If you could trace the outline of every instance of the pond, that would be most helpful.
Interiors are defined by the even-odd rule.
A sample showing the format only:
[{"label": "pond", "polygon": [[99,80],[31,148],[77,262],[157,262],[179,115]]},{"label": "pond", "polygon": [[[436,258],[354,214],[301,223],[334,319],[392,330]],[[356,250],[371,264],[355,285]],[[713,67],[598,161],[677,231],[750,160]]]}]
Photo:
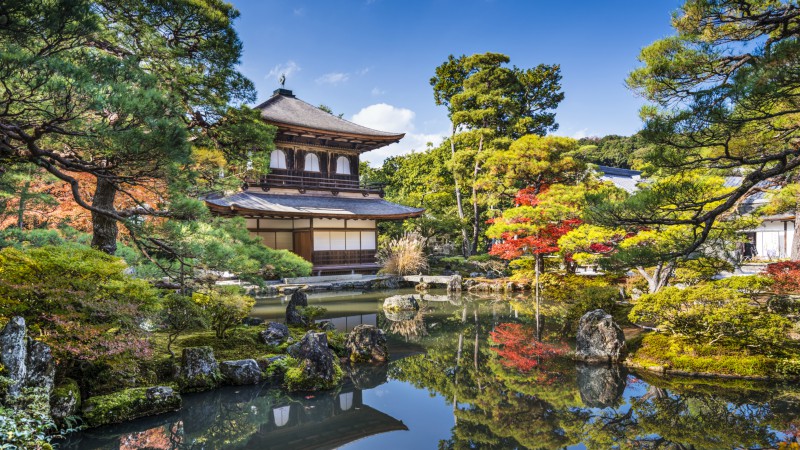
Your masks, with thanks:
[{"label": "pond", "polygon": [[[392,359],[388,365],[347,368],[351,380],[334,391],[291,396],[271,386],[233,387],[184,396],[184,407],[178,412],[74,434],[60,449],[350,449],[563,448],[578,449],[637,448],[704,449],[777,448],[800,432],[800,390],[790,386],[741,381],[671,378],[629,372],[620,367],[586,366],[556,356],[569,344],[558,340],[564,329],[554,306],[544,305],[538,325],[528,298],[504,299],[431,293],[418,314],[386,316],[380,307],[384,298],[400,291],[362,293],[335,292],[309,295],[309,304],[327,308],[326,318],[344,332],[361,323],[377,325],[387,331]],[[283,317],[286,298],[259,299],[254,314],[268,320]]]}]

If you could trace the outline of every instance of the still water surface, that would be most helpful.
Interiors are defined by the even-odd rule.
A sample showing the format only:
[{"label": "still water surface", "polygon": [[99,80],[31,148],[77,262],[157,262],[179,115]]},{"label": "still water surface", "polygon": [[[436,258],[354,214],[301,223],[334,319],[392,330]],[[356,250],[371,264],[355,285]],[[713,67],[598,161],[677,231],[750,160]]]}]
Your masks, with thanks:
[{"label": "still water surface", "polygon": [[[381,308],[383,298],[400,292],[342,293],[310,294],[309,303],[327,308],[326,318],[344,332],[364,322],[387,330],[392,360],[387,366],[347,368],[351,379],[335,391],[290,396],[271,386],[229,387],[205,393],[184,396],[184,407],[178,412],[75,434],[60,448],[75,449],[439,449],[540,449],[560,448],[581,449],[634,448],[699,449],[776,448],[794,439],[800,425],[800,390],[791,386],[742,382],[663,378],[628,372],[621,368],[582,365],[557,357],[542,357],[571,344],[559,340],[563,330],[556,307],[544,307],[538,326],[529,300],[431,294],[419,313],[385,315]],[[283,318],[286,298],[271,298],[258,301],[254,315],[268,319]],[[530,346],[537,337],[546,344]]]}]

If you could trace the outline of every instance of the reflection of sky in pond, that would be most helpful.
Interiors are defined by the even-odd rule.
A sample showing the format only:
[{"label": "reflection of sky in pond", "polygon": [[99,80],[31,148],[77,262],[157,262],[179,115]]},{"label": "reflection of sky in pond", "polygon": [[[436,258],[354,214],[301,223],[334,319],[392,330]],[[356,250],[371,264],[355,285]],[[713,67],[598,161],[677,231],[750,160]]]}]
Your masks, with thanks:
[{"label": "reflection of sky in pond", "polygon": [[453,422],[452,405],[447,403],[443,397],[439,395],[432,396],[426,391],[417,389],[409,384],[393,380],[374,389],[367,390],[363,392],[364,403],[374,408],[400,420],[408,427],[410,431],[395,431],[369,437],[342,447],[348,449],[391,449],[395,448],[414,449],[435,448],[439,439],[449,439]]},{"label": "reflection of sky in pond", "polygon": [[[374,323],[387,331],[392,361],[389,366],[365,366],[349,370],[353,380],[335,391],[287,396],[279,390],[265,386],[229,387],[204,393],[184,396],[184,408],[179,412],[80,433],[61,446],[64,450],[140,448],[182,450],[298,448],[388,449],[437,449],[439,443],[477,430],[479,437],[500,443],[495,448],[549,447],[585,449],[593,433],[604,432],[605,421],[613,423],[631,411],[633,420],[602,439],[634,440],[622,448],[650,445],[662,432],[687,448],[703,449],[776,447],[797,420],[800,394],[795,386],[745,385],[713,380],[662,379],[646,374],[634,375],[611,367],[578,365],[568,360],[552,361],[550,376],[535,378],[532,372],[523,375],[502,367],[502,361],[496,361],[488,335],[510,321],[529,333],[536,322],[523,314],[518,314],[506,303],[465,296],[457,301],[424,301],[424,311],[410,320],[398,322],[387,318],[380,307],[382,299],[399,291],[361,294],[339,292],[310,296],[309,304],[327,308],[325,318],[348,330],[358,321]],[[269,320],[284,319],[285,298],[260,299],[255,315]],[[545,335],[552,339],[560,325],[552,318],[543,318]],[[468,417],[486,421],[475,428]]]}]

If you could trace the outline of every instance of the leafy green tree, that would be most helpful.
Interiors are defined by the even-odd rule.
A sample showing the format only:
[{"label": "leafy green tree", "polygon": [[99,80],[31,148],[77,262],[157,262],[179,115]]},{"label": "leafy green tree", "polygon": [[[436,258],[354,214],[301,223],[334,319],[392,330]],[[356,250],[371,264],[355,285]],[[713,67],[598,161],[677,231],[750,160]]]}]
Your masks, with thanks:
[{"label": "leafy green tree", "polygon": [[481,223],[476,182],[481,170],[484,150],[488,147],[502,148],[508,145],[511,141],[527,134],[542,135],[557,128],[553,111],[563,98],[560,83],[560,67],[556,65],[540,65],[534,68],[526,69],[505,66],[511,60],[505,55],[493,53],[456,57],[450,55],[446,61],[436,69],[435,76],[430,79],[436,105],[446,105],[451,122],[450,157],[454,164],[463,158],[458,155],[456,134],[464,132],[469,132],[468,149],[472,156],[469,170],[458,170],[454,168],[456,204],[459,217],[464,222],[465,216],[461,190],[463,183],[471,188],[472,218],[472,235],[470,239],[465,228],[462,232],[464,247],[464,257],[477,252]]},{"label": "leafy green tree", "polygon": [[264,246],[260,239],[251,236],[247,230],[243,218],[210,218],[207,210],[203,210],[199,221],[168,221],[147,231],[155,242],[165,241],[170,243],[170,247],[164,252],[153,252],[143,259],[137,267],[137,273],[144,277],[154,277],[160,273],[164,273],[177,283],[184,292],[204,286],[208,287],[220,278],[220,273],[229,272],[241,279],[260,284],[266,279],[273,279],[279,277],[308,276],[311,272],[312,264],[299,256],[286,250],[277,250]]},{"label": "leafy green tree", "polygon": [[205,311],[191,297],[177,294],[171,294],[164,299],[162,307],[161,320],[167,334],[167,351],[174,359],[175,355],[171,347],[180,335],[188,331],[195,329],[201,329],[207,327],[207,316]]},{"label": "leafy green tree", "polygon": [[581,147],[579,152],[577,152],[576,157],[588,163],[606,166],[631,169],[644,150],[646,144],[638,133],[631,136],[608,135],[601,137],[588,137],[579,139],[578,142]]},{"label": "leafy green tree", "polygon": [[[93,213],[93,246],[112,254],[116,248],[117,222],[122,222],[136,239],[144,216],[194,217],[181,198],[192,184],[192,146],[219,148],[225,152],[229,165],[244,164],[252,148],[269,149],[272,129],[262,122],[258,112],[242,107],[230,107],[231,102],[254,100],[254,86],[236,70],[242,47],[231,24],[239,12],[219,0],[199,1],[177,0],[166,2],[66,0],[62,2],[32,2],[12,0],[4,10],[5,27],[0,28],[0,76],[3,80],[0,122],[0,153],[6,162],[31,162],[70,185],[75,202]],[[89,174],[97,180],[91,203],[81,195],[78,173]],[[164,251],[167,243],[137,238],[140,248]],[[123,199],[132,206],[123,208],[116,207]],[[263,153],[252,157],[264,162]]]},{"label": "leafy green tree", "polygon": [[514,197],[520,189],[528,189],[532,195],[536,195],[555,183],[569,185],[576,184],[588,176],[586,165],[573,156],[578,149],[578,143],[574,140],[566,137],[550,136],[543,137],[535,134],[529,134],[516,140],[506,149],[493,152],[484,163],[484,171],[478,182],[481,189],[503,197],[507,200]]},{"label": "leafy green tree", "polygon": [[251,297],[243,294],[241,290],[238,286],[226,286],[205,290],[202,292],[195,292],[192,297],[192,300],[205,310],[209,316],[212,327],[214,330],[217,338],[224,339],[228,330],[233,327],[241,323],[248,315],[255,304],[255,300]]},{"label": "leafy green tree", "polygon": [[[645,157],[651,172],[686,174],[698,170],[725,176],[737,176],[741,180],[733,189],[701,199],[679,189],[653,197],[653,189],[646,188],[634,195],[638,204],[610,212],[610,220],[625,224],[656,225],[683,225],[700,228],[684,249],[685,255],[695,251],[709,235],[717,219],[729,213],[745,198],[766,184],[782,184],[795,181],[800,165],[800,151],[796,144],[800,130],[798,115],[800,79],[796,72],[800,43],[797,32],[799,26],[797,1],[778,2],[766,0],[686,0],[673,19],[674,35],[658,41],[643,49],[640,56],[643,66],[631,72],[627,84],[652,103],[641,110],[646,123],[641,135],[650,145]],[[796,240],[793,257],[798,257],[800,240]]]}]

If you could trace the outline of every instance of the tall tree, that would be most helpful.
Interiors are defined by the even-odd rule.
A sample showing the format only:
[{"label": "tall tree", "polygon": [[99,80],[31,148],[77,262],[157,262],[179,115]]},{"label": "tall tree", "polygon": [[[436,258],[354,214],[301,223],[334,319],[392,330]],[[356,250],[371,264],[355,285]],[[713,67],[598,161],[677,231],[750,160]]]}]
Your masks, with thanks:
[{"label": "tall tree", "polygon": [[[745,0],[686,0],[673,19],[676,35],[658,41],[641,51],[640,59],[645,65],[629,74],[628,86],[653,103],[641,109],[646,122],[641,136],[653,144],[645,156],[653,172],[672,173],[689,173],[696,170],[741,177],[736,187],[700,201],[677,189],[655,195],[650,188],[641,190],[626,204],[604,209],[609,222],[646,225],[685,225],[698,228],[694,236],[681,253],[688,254],[699,248],[712,232],[716,220],[734,209],[744,199],[767,184],[783,184],[796,181],[800,162],[800,9],[797,1]],[[795,242],[794,257],[800,256],[800,238]],[[794,224],[800,233],[800,216]]]},{"label": "tall tree", "polygon": [[[121,1],[66,0],[58,2],[31,2],[11,0],[4,12],[5,25],[0,30],[0,106],[0,157],[6,162],[30,161],[70,184],[75,202],[93,213],[93,246],[109,253],[116,251],[117,223],[122,222],[134,235],[145,216],[192,217],[199,205],[175,200],[192,193],[192,148],[211,147],[224,151],[229,165],[243,166],[250,150],[270,148],[272,129],[262,122],[257,112],[244,107],[231,107],[232,102],[254,100],[253,85],[235,70],[242,47],[231,24],[239,12],[219,0]],[[92,175],[96,181],[92,200],[82,197],[78,172]],[[160,201],[146,203],[135,191],[146,186]],[[164,243],[140,238],[139,246],[164,249]],[[121,195],[135,206],[122,209],[117,207]],[[265,156],[257,154],[253,157],[263,162]]]},{"label": "tall tree", "polygon": [[511,141],[527,134],[545,135],[548,131],[556,130],[555,115],[552,111],[564,98],[560,84],[560,67],[556,65],[542,65],[528,69],[507,66],[510,60],[507,56],[495,52],[456,57],[450,55],[446,61],[436,69],[435,76],[430,79],[436,105],[446,105],[451,122],[451,158],[454,162],[458,158],[456,133],[468,132],[473,135],[468,141],[474,155],[470,172],[456,176],[455,188],[459,217],[463,221],[465,217],[460,185],[469,180],[471,189],[472,217],[472,238],[467,238],[467,231],[463,230],[465,246],[464,253],[476,253],[481,229],[477,180],[481,170],[485,147],[506,148]]}]

